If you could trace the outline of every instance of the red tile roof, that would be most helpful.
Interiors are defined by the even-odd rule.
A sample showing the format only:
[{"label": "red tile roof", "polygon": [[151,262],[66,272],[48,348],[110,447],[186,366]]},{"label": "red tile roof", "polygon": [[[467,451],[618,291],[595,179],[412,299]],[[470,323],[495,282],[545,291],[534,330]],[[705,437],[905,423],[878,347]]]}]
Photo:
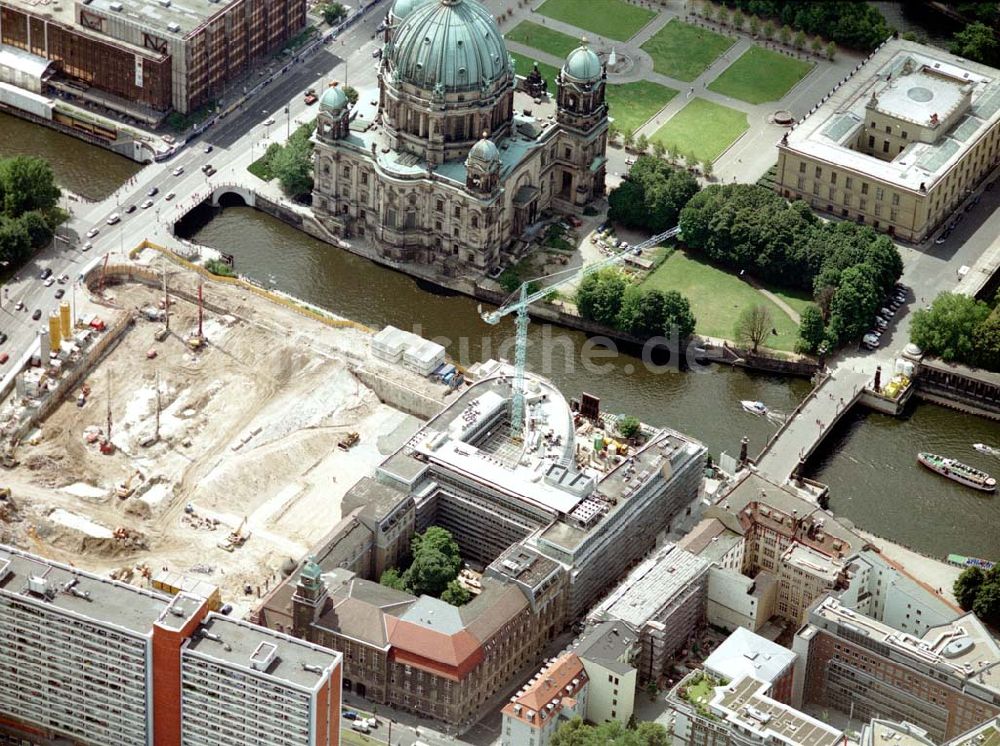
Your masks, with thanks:
[{"label": "red tile roof", "polygon": [[392,659],[457,681],[474,669],[484,658],[483,650],[478,640],[466,629],[450,635],[389,615],[385,615],[386,633],[389,642],[392,646]]},{"label": "red tile roof", "polygon": [[[565,653],[548,667],[541,670],[535,683],[529,685],[517,696],[503,708],[503,714],[537,727],[557,716],[562,708],[575,706],[576,701],[575,697],[588,680],[582,662],[575,653]],[[544,721],[536,715],[543,710],[547,711]],[[552,709],[547,708],[552,703]]]}]

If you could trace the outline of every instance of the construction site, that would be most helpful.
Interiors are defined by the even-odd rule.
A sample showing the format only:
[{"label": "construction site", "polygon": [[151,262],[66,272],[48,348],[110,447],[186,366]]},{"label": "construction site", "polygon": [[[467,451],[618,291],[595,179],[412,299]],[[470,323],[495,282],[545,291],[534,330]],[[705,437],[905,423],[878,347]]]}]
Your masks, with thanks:
[{"label": "construction site", "polygon": [[182,574],[189,582],[219,586],[222,600],[242,614],[341,519],[341,498],[350,487],[409,438],[443,401],[449,388],[420,374],[372,355],[371,332],[236,282],[213,281],[146,248],[128,265],[97,267],[76,290],[72,324],[54,317],[42,342],[42,353],[0,405],[0,431],[4,445],[0,477],[0,541],[139,585],[149,585],[156,576]]}]

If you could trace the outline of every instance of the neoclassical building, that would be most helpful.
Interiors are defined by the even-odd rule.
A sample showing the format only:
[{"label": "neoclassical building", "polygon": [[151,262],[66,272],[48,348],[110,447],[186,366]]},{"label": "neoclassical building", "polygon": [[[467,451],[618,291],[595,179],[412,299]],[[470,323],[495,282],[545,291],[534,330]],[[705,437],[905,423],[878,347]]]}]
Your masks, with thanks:
[{"label": "neoclassical building", "polygon": [[545,209],[574,214],[604,194],[607,132],[606,73],[600,59],[584,42],[569,55],[558,77],[555,102],[516,91],[514,66],[495,20],[477,0],[397,0],[389,14],[380,71],[377,108],[367,113],[351,106],[342,88],[334,83],[321,97],[315,140],[313,208],[316,218],[337,236],[366,238],[386,259],[438,265],[447,273],[482,272],[499,267],[500,253],[538,220]]}]

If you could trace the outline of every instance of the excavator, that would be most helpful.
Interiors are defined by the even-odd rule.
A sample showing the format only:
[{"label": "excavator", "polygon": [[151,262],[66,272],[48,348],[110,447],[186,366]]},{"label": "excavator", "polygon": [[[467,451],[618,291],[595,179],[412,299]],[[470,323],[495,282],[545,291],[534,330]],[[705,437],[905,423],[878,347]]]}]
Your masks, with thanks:
[{"label": "excavator", "polygon": [[244,531],[248,519],[245,515],[243,519],[236,529],[233,530],[224,541],[217,544],[218,547],[228,552],[232,552],[236,548],[243,546],[250,536],[250,531]]}]

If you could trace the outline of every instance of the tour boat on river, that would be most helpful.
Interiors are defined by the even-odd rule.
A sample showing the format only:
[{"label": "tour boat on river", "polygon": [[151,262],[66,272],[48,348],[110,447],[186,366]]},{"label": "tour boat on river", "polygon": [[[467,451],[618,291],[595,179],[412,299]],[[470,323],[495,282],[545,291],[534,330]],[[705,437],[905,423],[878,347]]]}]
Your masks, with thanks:
[{"label": "tour boat on river", "polygon": [[926,452],[919,452],[917,458],[919,463],[931,470],[954,481],[977,490],[992,492],[996,490],[996,479],[983,471],[953,459]]}]

